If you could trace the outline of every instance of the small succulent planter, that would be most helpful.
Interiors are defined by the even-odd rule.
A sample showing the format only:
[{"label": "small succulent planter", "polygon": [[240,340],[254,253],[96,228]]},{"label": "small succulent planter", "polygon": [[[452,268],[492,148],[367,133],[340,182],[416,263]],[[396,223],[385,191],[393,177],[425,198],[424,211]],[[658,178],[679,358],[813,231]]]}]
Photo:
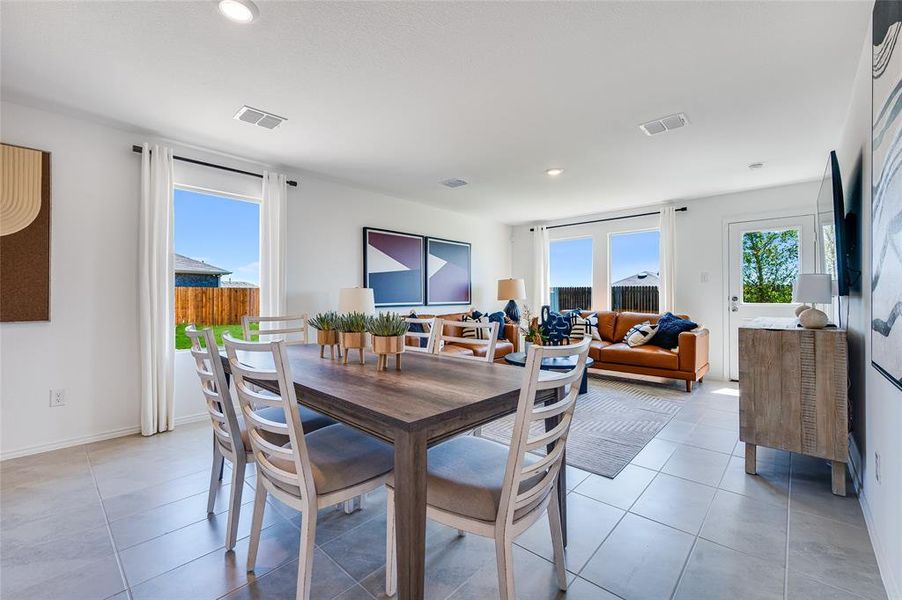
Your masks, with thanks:
[{"label": "small succulent planter", "polygon": [[365,363],[366,329],[370,318],[359,312],[352,312],[338,316],[336,323],[336,328],[339,332],[339,337],[340,345],[343,350],[343,364],[348,364],[350,350],[355,349],[358,351],[360,365]]},{"label": "small succulent planter", "polygon": [[377,370],[382,371],[387,370],[388,358],[391,354],[395,356],[395,370],[401,370],[401,355],[405,350],[404,337],[407,332],[408,325],[404,317],[396,313],[383,313],[370,319],[366,330],[372,335],[373,352],[377,355]]},{"label": "small succulent planter", "polygon": [[335,359],[336,347],[338,358],[342,358],[341,348],[339,341],[338,332],[335,327],[338,316],[335,312],[328,312],[326,313],[319,313],[309,320],[308,324],[317,330],[317,343],[320,347],[320,358],[324,358],[325,349],[327,345],[330,350],[330,359]]}]

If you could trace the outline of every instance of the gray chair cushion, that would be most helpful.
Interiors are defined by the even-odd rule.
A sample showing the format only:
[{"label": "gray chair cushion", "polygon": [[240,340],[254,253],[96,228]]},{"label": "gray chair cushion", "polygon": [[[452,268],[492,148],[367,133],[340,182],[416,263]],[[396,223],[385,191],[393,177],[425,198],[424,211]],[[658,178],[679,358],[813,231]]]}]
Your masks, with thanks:
[{"label": "gray chair cushion", "polygon": [[[510,447],[486,439],[472,436],[462,436],[438,445],[428,451],[427,480],[427,501],[429,505],[448,512],[459,514],[475,519],[492,522],[496,519],[502,493],[502,488]],[[523,516],[543,500],[544,496],[514,513],[514,520]],[[538,474],[521,483],[520,490],[524,491],[539,481],[543,475]],[[531,464],[541,459],[527,453],[526,464]]]},{"label": "gray chair cushion", "polygon": [[[303,406],[299,406],[303,429],[306,434],[336,423],[334,420]],[[284,424],[286,422],[284,409],[278,407],[267,407],[254,412],[268,420]],[[271,432],[262,431],[261,435],[266,439],[274,444],[283,445],[288,442],[288,436],[275,434]],[[246,450],[250,452],[250,443],[243,415],[238,414],[238,421],[242,439]]]},{"label": "gray chair cushion", "polygon": [[[393,447],[373,437],[341,424],[336,424],[318,430],[306,435],[305,438],[317,494],[322,495],[338,490],[348,488],[386,474],[392,470],[394,461]],[[294,462],[276,458],[270,460],[275,466],[292,473],[296,472]],[[273,481],[274,484],[296,495],[299,493],[298,488]]]}]

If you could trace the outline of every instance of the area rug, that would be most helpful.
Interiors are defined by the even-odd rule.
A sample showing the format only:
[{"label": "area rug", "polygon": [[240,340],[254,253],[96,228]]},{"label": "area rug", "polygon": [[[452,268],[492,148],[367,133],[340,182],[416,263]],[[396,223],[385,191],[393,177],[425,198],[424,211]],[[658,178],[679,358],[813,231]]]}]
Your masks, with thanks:
[{"label": "area rug", "polygon": [[[566,456],[569,465],[609,478],[614,478],[672,418],[691,395],[671,385],[634,381],[608,377],[589,377],[587,394],[579,395],[567,443]],[[506,444],[510,443],[515,415],[510,416],[483,426],[477,435]],[[536,422],[537,432],[542,431],[542,424]]]}]

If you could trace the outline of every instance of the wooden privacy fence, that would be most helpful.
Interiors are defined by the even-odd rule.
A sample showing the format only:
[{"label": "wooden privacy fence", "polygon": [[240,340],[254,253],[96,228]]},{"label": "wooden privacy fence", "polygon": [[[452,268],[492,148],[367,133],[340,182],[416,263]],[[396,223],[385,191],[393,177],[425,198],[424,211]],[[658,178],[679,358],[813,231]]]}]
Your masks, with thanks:
[{"label": "wooden privacy fence", "polygon": [[589,310],[592,305],[592,288],[587,286],[585,287],[555,287],[551,288],[550,299],[551,310],[557,311],[573,309]]},{"label": "wooden privacy fence", "polygon": [[612,310],[617,311],[628,311],[657,313],[659,308],[658,286],[619,286],[611,288],[612,302]]},{"label": "wooden privacy fence", "polygon": [[194,323],[200,325],[220,325],[239,324],[244,315],[259,316],[260,288],[175,287],[175,319],[177,324],[186,323]]}]

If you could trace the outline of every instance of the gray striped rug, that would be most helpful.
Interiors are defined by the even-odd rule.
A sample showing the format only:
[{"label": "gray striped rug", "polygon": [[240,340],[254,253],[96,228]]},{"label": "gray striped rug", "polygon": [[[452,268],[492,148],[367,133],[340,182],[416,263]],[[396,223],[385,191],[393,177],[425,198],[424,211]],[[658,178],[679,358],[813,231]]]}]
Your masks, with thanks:
[{"label": "gray striped rug", "polygon": [[[588,380],[588,393],[578,397],[576,408],[567,443],[567,463],[572,466],[613,479],[674,416],[690,395],[673,385],[631,381],[615,378],[590,376]],[[510,443],[514,419],[513,415],[483,426],[479,435],[506,444]],[[536,433],[542,430],[542,423],[535,423]]]}]

